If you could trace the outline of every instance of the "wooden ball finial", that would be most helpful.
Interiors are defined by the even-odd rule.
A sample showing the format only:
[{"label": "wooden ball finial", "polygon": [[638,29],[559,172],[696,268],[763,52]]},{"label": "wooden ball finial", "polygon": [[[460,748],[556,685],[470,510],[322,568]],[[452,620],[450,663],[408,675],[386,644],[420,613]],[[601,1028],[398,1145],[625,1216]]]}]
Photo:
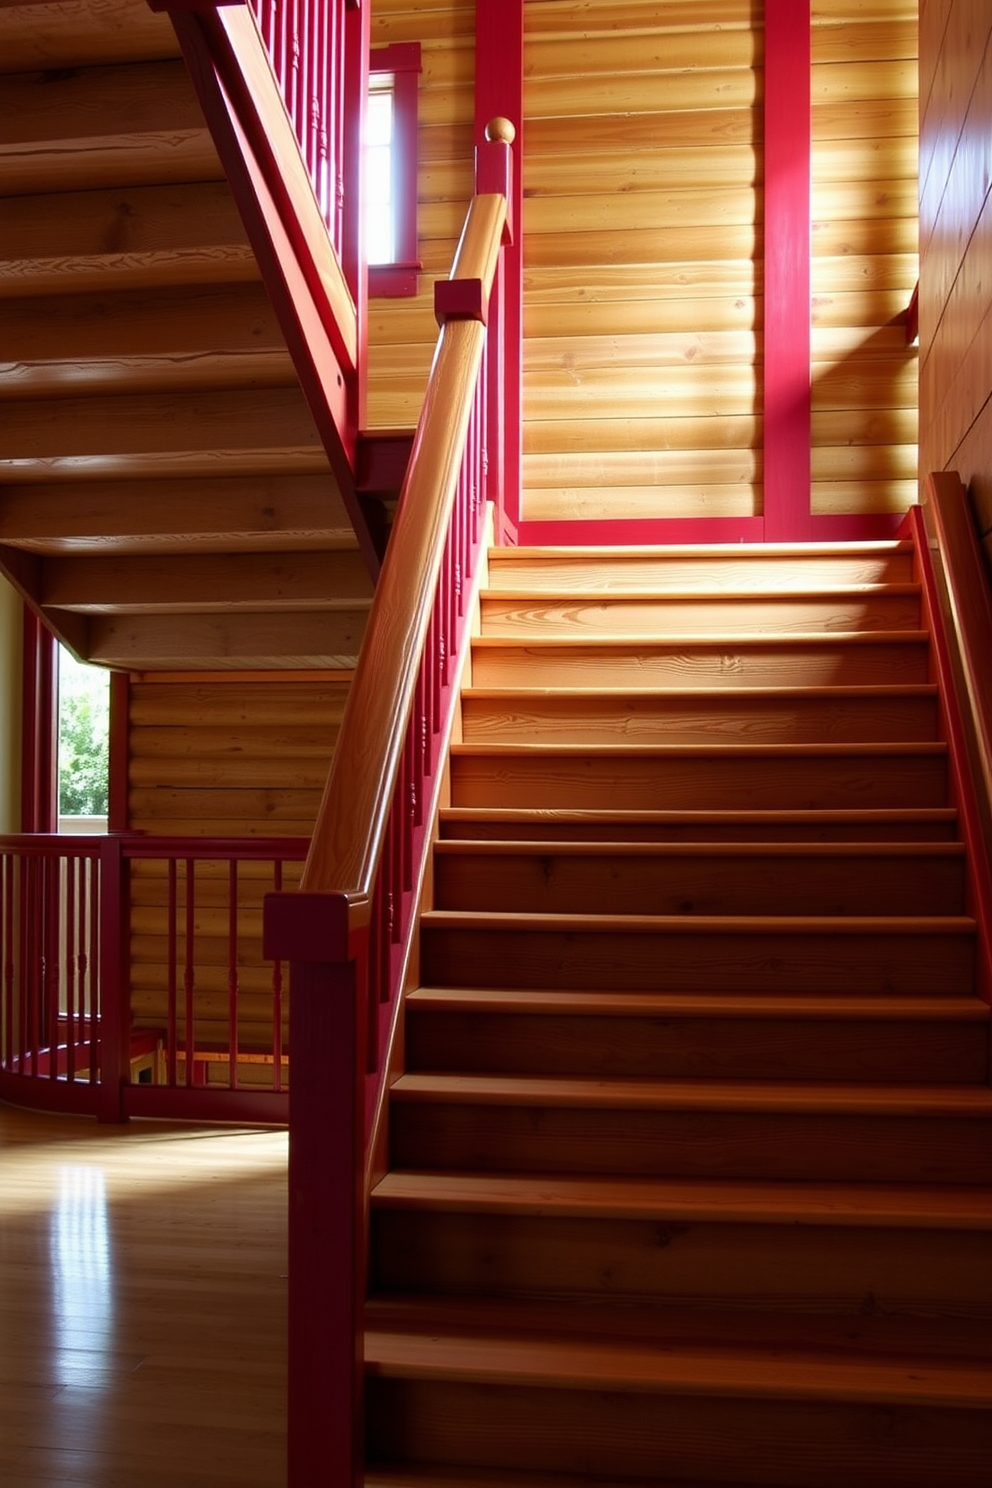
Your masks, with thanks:
[{"label": "wooden ball finial", "polygon": [[489,121],[485,130],[485,137],[488,142],[501,142],[507,144],[512,144],[514,140],[516,131],[511,121],[504,117],[498,116]]}]

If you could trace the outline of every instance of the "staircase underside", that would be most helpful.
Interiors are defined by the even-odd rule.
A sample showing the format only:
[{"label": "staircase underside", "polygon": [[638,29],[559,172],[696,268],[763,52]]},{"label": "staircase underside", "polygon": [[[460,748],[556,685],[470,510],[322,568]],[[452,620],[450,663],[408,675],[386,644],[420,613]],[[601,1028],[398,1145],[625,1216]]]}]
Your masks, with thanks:
[{"label": "staircase underside", "polygon": [[167,17],[153,14],[142,0],[79,0],[0,8],[0,289],[3,335],[0,440],[0,567],[66,643],[85,660],[127,669],[351,667],[363,633],[373,585],[338,485],[302,391]]}]

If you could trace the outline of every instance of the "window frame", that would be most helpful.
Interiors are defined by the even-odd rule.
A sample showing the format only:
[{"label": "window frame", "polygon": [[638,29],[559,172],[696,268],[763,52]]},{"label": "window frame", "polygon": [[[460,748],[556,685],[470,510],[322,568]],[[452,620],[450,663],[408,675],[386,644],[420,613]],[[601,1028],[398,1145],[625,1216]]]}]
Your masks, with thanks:
[{"label": "window frame", "polygon": [[417,218],[417,109],[420,73],[422,69],[420,42],[408,42],[370,48],[369,79],[386,73],[393,76],[392,198],[395,203],[394,259],[388,263],[368,264],[368,292],[370,297],[400,297],[417,295],[418,273],[423,268],[418,253]]}]

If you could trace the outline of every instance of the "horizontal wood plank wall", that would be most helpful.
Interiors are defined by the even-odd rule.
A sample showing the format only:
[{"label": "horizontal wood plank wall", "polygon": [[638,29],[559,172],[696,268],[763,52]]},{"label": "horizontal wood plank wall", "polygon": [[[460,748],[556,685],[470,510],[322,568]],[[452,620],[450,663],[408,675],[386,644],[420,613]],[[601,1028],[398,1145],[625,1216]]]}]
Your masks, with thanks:
[{"label": "horizontal wood plank wall", "polygon": [[[183,676],[146,673],[131,680],[129,719],[129,828],[149,835],[244,838],[310,836],[333,751],[349,685],[349,674],[283,675],[200,674]],[[196,939],[195,1041],[200,1048],[226,1048],[228,1035],[228,869],[221,861],[206,860],[195,866]],[[167,989],[168,884],[165,864],[139,861],[132,866],[132,1011],[137,1027],[166,1027]],[[269,865],[244,863],[238,869],[239,975],[239,1047],[244,1051],[272,1050],[272,968],[261,956],[262,898],[274,885]],[[240,1084],[270,1084],[272,1064],[248,1062],[239,1071]],[[179,930],[183,929],[186,899],[185,868],[180,864],[178,886]],[[302,864],[286,866],[283,887],[295,886]],[[227,1080],[227,1065],[209,1068],[206,1075]],[[180,933],[178,951],[181,977],[186,938]],[[186,1037],[180,992],[179,1036]]]},{"label": "horizontal wood plank wall", "polygon": [[369,366],[367,415],[370,428],[413,428],[418,419],[437,337],[433,303],[433,282],[448,275],[473,189],[474,50],[475,0],[441,0],[426,7],[411,0],[372,0],[372,47],[419,40],[422,60],[418,101],[418,244],[422,267],[416,297],[394,299],[372,298],[369,303]]},{"label": "horizontal wood plank wall", "polygon": [[920,6],[920,352],[921,472],[956,469],[968,486],[992,572],[992,279],[987,268],[992,260],[992,12],[986,0],[927,0]]},{"label": "horizontal wood plank wall", "polygon": [[524,242],[525,290],[523,513],[524,521],[753,518],[762,512],[757,332],[760,320],[760,265],[755,264],[761,205],[760,98],[762,30],[753,30],[750,0],[529,0],[525,7]]},{"label": "horizontal wood plank wall", "polygon": [[897,517],[917,498],[917,354],[905,340],[905,315],[917,277],[917,6],[904,0],[879,0],[867,7],[855,0],[812,0],[812,505],[815,537],[832,536],[830,519]]}]

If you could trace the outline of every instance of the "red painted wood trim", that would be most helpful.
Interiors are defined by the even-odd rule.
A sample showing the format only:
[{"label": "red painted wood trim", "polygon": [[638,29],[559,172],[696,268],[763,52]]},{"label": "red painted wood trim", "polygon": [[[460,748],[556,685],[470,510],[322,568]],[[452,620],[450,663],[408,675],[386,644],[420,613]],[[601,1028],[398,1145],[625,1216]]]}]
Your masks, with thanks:
[{"label": "red painted wood trim", "polygon": [[501,423],[503,431],[495,539],[498,544],[516,542],[521,515],[522,462],[523,264],[521,231],[524,142],[523,82],[523,0],[476,0],[475,140],[482,146],[488,122],[497,116],[509,119],[516,131],[512,147],[512,193],[507,207],[513,240],[504,247],[490,311],[493,324],[502,326],[502,339],[491,336],[489,349],[490,429]]},{"label": "red painted wood trim", "polygon": [[128,1120],[122,1105],[124,1088],[129,1078],[130,1001],[130,935],[128,931],[130,916],[129,868],[124,858],[120,839],[111,835],[102,839],[100,853],[100,1092],[97,1118],[103,1122],[122,1122]]},{"label": "red painted wood trim", "polygon": [[810,539],[811,465],[810,346],[810,231],[811,83],[810,0],[765,0],[764,138],[765,160],[764,213],[764,485],[765,539],[772,542]]},{"label": "red painted wood trim", "polygon": [[474,320],[486,325],[488,321],[488,304],[483,294],[482,281],[477,279],[435,280],[434,291],[434,310],[436,323],[441,327],[449,320]]},{"label": "red painted wood trim", "polygon": [[57,641],[32,609],[25,605],[23,613],[22,708],[22,810],[21,831],[33,833],[54,833],[57,828]]},{"label": "red painted wood trim", "polygon": [[130,702],[130,675],[123,672],[111,672],[110,681],[109,716],[109,750],[108,831],[120,833],[127,831],[129,826],[129,792],[128,788],[130,728],[129,712]]},{"label": "red painted wood trim", "polygon": [[760,517],[745,518],[673,518],[578,521],[524,521],[517,528],[520,545],[647,545],[762,542],[765,525]]}]

